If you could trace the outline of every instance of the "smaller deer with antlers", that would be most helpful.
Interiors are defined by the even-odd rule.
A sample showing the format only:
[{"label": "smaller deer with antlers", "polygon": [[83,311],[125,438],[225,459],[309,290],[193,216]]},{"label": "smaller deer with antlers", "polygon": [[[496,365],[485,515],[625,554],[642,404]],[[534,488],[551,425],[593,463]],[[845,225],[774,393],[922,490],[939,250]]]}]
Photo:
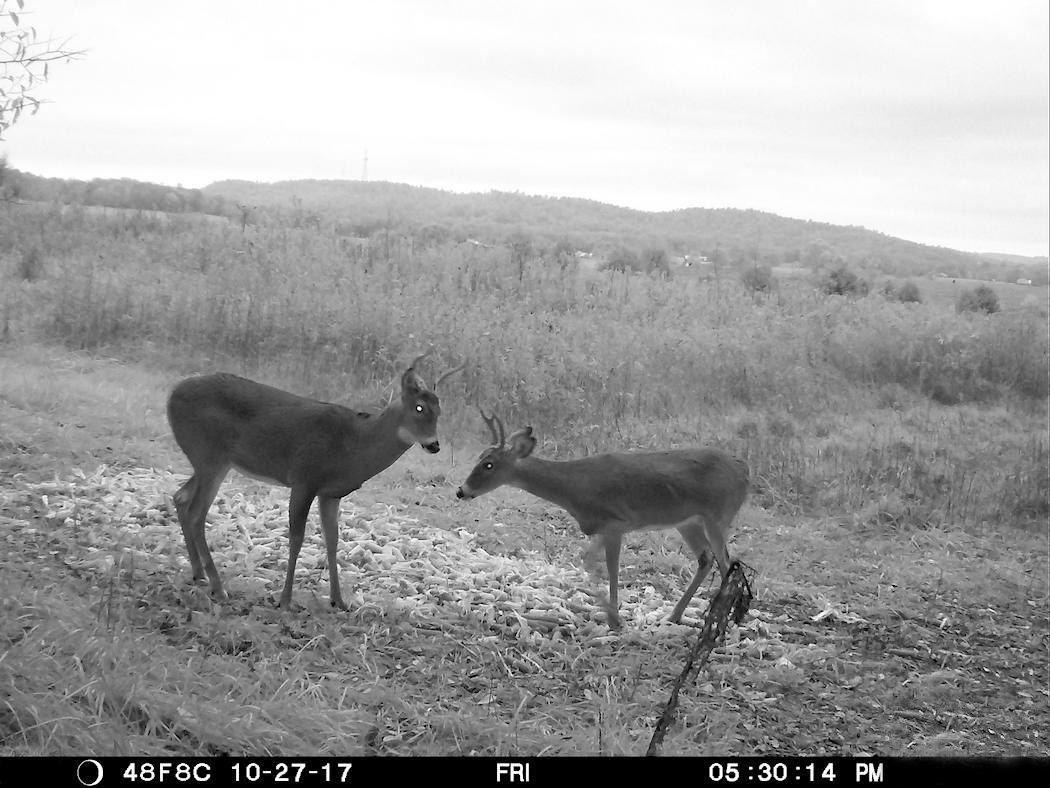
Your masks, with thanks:
[{"label": "smaller deer with antlers", "polygon": [[[220,601],[228,599],[205,538],[205,517],[231,467],[250,477],[289,488],[289,560],[280,605],[283,610],[291,607],[294,574],[310,507],[317,497],[326,547],[332,607],[346,609],[339,586],[337,557],[339,501],[397,460],[415,441],[431,454],[441,450],[436,431],[440,408],[437,395],[428,388],[415,368],[427,354],[415,359],[401,377],[401,397],[378,414],[359,412],[339,405],[306,398],[234,375],[222,373],[184,379],[172,389],[166,410],[175,439],[193,466],[193,476],[173,495],[195,582],[209,578],[212,597]],[[463,365],[442,375],[434,385],[462,369]]]},{"label": "smaller deer with antlers", "polygon": [[562,507],[575,518],[584,534],[597,540],[604,548],[610,590],[605,605],[611,627],[619,629],[618,598],[618,566],[623,535],[636,530],[675,528],[697,557],[699,567],[669,619],[677,624],[690,601],[716,561],[723,577],[729,572],[730,560],[726,545],[732,521],[745,500],[749,481],[748,464],[718,449],[710,448],[647,452],[607,453],[570,461],[552,461],[531,457],[536,441],[530,426],[505,437],[502,421],[482,414],[496,445],[485,451],[457,493],[458,498],[472,499],[503,485],[515,486]]}]

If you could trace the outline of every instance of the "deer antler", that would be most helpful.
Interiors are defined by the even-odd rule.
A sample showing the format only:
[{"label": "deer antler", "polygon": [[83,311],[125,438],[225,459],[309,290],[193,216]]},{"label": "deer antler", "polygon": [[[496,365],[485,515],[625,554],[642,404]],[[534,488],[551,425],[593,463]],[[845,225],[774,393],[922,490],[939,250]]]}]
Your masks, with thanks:
[{"label": "deer antler", "polygon": [[434,384],[433,389],[437,389],[441,382],[448,377],[458,372],[462,371],[467,367],[466,363],[464,363],[459,366],[452,369],[446,372],[439,377]]},{"label": "deer antler", "polygon": [[431,346],[425,353],[415,358],[411,364],[409,365],[409,369],[414,370],[417,364],[433,352],[433,347]]},{"label": "deer antler", "polygon": [[[483,419],[491,432],[494,443],[498,443],[498,448],[502,448],[505,444],[505,437],[504,428],[501,421],[495,413],[490,417],[486,416],[479,405],[479,411]],[[497,432],[497,425],[498,427],[498,435]]]}]

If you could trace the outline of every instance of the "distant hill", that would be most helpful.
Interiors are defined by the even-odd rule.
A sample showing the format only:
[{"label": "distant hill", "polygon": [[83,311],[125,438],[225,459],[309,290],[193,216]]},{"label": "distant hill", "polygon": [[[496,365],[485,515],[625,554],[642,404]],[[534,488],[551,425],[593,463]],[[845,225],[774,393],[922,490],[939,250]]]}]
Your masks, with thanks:
[{"label": "distant hill", "polygon": [[380,232],[412,235],[432,243],[476,241],[486,244],[511,244],[525,239],[537,249],[555,247],[610,254],[623,250],[646,254],[658,249],[669,255],[705,255],[717,262],[740,267],[755,265],[801,265],[812,269],[845,262],[871,278],[880,274],[899,276],[937,275],[1007,281],[1025,278],[1044,285],[1050,275],[1047,259],[994,253],[978,254],[914,243],[860,227],[793,219],[755,210],[690,208],[663,212],[646,212],[579,198],[556,198],[505,192],[459,193],[398,183],[333,180],[304,180],[263,183],[235,180],[217,182],[198,190],[120,179],[74,180],[42,177],[8,168],[0,168],[0,188],[25,200],[165,211],[171,213],[209,213],[242,221],[268,221],[329,228],[344,236],[370,237]]},{"label": "distant hill", "polygon": [[982,260],[986,260],[992,262],[1025,265],[1046,266],[1050,264],[1050,260],[1046,257],[1033,257],[1003,253],[980,253],[979,256]]},{"label": "distant hill", "polygon": [[29,201],[161,211],[171,213],[188,213],[225,214],[228,210],[223,199],[206,195],[200,189],[189,189],[126,179],[93,179],[89,181],[70,179],[42,177],[4,166],[0,158],[0,197],[7,197]]},{"label": "distant hill", "polygon": [[673,254],[720,254],[736,265],[801,263],[812,268],[842,260],[870,274],[885,273],[899,276],[945,274],[978,278],[1010,278],[1015,272],[998,270],[1004,266],[1047,266],[1047,258],[1023,258],[1010,255],[983,255],[910,242],[860,227],[793,219],[755,210],[690,208],[664,212],[646,212],[578,198],[556,198],[504,192],[458,193],[397,183],[329,180],[301,180],[270,183],[223,181],[205,187],[205,194],[259,207],[297,208],[342,222],[350,234],[367,235],[386,226],[443,226],[462,239],[469,237],[495,244],[521,233],[553,243],[563,239],[579,249],[606,251],[622,246],[639,248],[662,246]]}]

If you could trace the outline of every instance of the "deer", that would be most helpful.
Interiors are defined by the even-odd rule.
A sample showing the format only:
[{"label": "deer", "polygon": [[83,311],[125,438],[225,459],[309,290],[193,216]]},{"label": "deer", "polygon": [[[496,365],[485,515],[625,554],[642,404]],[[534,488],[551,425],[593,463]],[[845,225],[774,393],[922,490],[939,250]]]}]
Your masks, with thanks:
[{"label": "deer", "polygon": [[[174,386],[167,401],[167,416],[174,438],[192,466],[193,474],[173,495],[195,583],[209,581],[211,598],[221,603],[229,600],[205,538],[206,515],[231,467],[247,477],[289,488],[289,561],[279,605],[283,611],[291,608],[294,576],[310,507],[317,498],[327,556],[331,607],[348,610],[340,589],[337,558],[339,506],[342,498],[359,489],[368,480],[390,466],[416,442],[428,453],[438,453],[437,421],[441,411],[438,397],[415,369],[430,351],[416,358],[400,378],[401,395],[378,414],[353,410],[344,406],[304,397],[226,372],[186,378]],[[464,369],[464,365],[446,372],[434,383],[435,390],[448,376]]]},{"label": "deer", "polygon": [[576,520],[584,535],[592,538],[592,548],[604,549],[609,586],[608,596],[603,602],[611,629],[621,628],[618,606],[618,572],[623,535],[638,530],[675,528],[697,557],[697,571],[670,616],[671,623],[680,623],[684,611],[716,561],[723,579],[730,571],[730,559],[726,544],[732,522],[746,498],[749,482],[748,463],[716,448],[604,453],[567,461],[544,460],[531,456],[537,441],[530,425],[505,438],[503,424],[495,414],[491,417],[481,414],[491,433],[494,445],[483,452],[456,494],[458,499],[472,499],[505,485],[517,487],[563,508]]}]

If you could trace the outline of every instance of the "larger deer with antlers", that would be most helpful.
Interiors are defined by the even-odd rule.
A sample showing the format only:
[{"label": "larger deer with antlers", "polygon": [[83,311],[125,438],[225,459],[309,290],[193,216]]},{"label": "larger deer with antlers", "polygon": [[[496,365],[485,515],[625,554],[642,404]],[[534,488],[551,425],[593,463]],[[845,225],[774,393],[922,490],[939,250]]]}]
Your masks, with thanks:
[{"label": "larger deer with antlers", "polygon": [[[195,582],[209,580],[212,597],[220,601],[228,599],[205,538],[205,516],[231,467],[250,477],[290,488],[289,513],[289,561],[279,607],[287,610],[291,605],[294,575],[310,507],[317,497],[327,554],[331,606],[346,610],[338,579],[337,549],[339,501],[397,460],[415,441],[431,454],[441,450],[436,430],[440,409],[438,396],[428,388],[415,367],[426,355],[415,359],[401,377],[401,397],[378,414],[360,412],[335,404],[306,398],[234,375],[222,373],[190,378],[177,383],[170,395],[166,411],[174,437],[193,467],[193,476],[173,495]],[[440,376],[434,388],[450,375],[463,369],[463,365]]]},{"label": "larger deer with antlers", "polygon": [[726,544],[732,521],[746,498],[749,480],[748,464],[718,449],[711,448],[648,452],[606,453],[568,461],[552,461],[531,457],[536,441],[530,426],[505,437],[502,421],[482,414],[496,444],[484,452],[456,495],[460,498],[472,499],[503,485],[515,486],[562,507],[575,518],[584,534],[597,540],[604,549],[610,590],[605,605],[611,627],[619,628],[618,599],[618,567],[623,535],[636,530],[675,528],[697,556],[698,566],[693,578],[669,618],[677,624],[690,601],[716,560],[723,578],[729,571],[730,560]]}]

